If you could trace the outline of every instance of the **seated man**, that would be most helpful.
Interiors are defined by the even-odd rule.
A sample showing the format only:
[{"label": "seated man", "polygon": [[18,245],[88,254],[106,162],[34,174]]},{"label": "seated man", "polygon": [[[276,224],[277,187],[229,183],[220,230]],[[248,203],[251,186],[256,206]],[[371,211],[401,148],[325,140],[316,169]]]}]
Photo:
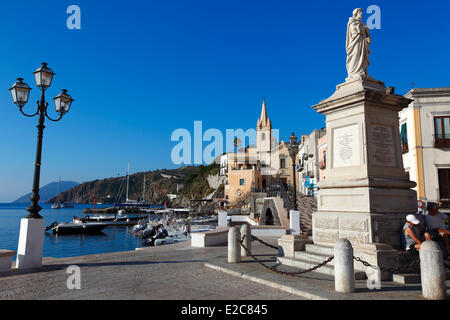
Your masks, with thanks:
[{"label": "seated man", "polygon": [[426,240],[431,240],[431,236],[429,233],[425,233],[423,237],[422,236],[418,226],[420,222],[418,218],[415,215],[411,214],[406,217],[407,221],[403,227],[402,237],[402,241],[404,246],[405,251],[412,253],[417,254],[420,249],[421,244],[424,237]]},{"label": "seated man", "polygon": [[450,231],[448,231],[445,224],[445,220],[447,219],[447,215],[439,211],[439,207],[437,203],[429,202],[427,205],[428,214],[426,215],[425,220],[428,230],[431,235],[432,240],[439,242],[443,242],[446,252],[445,256],[446,260],[450,260]]}]

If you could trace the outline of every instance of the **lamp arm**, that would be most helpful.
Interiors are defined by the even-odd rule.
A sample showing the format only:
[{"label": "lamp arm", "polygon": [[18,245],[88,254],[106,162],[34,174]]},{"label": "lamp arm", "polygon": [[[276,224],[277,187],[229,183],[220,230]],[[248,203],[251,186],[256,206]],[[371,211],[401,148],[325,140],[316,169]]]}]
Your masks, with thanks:
[{"label": "lamp arm", "polygon": [[54,119],[49,116],[47,112],[48,104],[49,103],[46,103],[45,107],[44,111],[45,109],[45,115],[50,121],[57,122],[61,120],[64,114],[64,113],[61,112],[59,117],[58,119]]},{"label": "lamp arm", "polygon": [[24,105],[20,106],[19,109],[21,113],[27,117],[33,117],[37,115],[37,113],[38,115],[40,110],[39,105],[39,101],[37,101],[38,106],[37,110],[34,114],[30,115],[24,112],[23,109]]}]

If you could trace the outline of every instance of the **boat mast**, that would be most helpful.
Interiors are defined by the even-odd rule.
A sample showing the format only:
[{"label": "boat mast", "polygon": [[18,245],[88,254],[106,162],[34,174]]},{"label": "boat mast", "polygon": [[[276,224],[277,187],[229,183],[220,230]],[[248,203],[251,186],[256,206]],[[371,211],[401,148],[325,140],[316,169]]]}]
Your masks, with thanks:
[{"label": "boat mast", "polygon": [[144,175],[143,190],[142,203],[145,203],[145,175]]},{"label": "boat mast", "polygon": [[129,199],[128,199],[129,183],[129,173],[130,165],[128,162],[128,166],[127,179],[127,183],[126,198],[126,203],[128,203]]},{"label": "boat mast", "polygon": [[[60,188],[61,176],[59,176],[58,189],[58,197],[60,194]],[[58,202],[59,204],[59,201]]]}]

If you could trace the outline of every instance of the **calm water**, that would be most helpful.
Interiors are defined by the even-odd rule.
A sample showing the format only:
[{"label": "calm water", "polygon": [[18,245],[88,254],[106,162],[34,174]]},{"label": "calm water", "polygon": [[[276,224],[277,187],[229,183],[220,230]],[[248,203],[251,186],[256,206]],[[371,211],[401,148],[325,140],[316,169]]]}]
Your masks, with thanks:
[{"label": "calm water", "polygon": [[[138,247],[142,247],[142,240],[134,235],[131,230],[132,226],[109,226],[104,229],[102,234],[96,235],[55,235],[51,232],[45,232],[43,257],[53,257],[57,258],[102,253],[133,250]],[[24,209],[30,204],[11,204],[0,204],[0,249],[7,249],[17,251],[20,227],[20,220],[29,213]],[[39,204],[43,208],[40,213],[45,218],[45,227],[55,221],[60,222],[70,222],[74,216],[83,217],[82,211],[84,207],[93,207],[89,205],[77,205],[73,208],[61,209],[51,209],[50,204]]]}]

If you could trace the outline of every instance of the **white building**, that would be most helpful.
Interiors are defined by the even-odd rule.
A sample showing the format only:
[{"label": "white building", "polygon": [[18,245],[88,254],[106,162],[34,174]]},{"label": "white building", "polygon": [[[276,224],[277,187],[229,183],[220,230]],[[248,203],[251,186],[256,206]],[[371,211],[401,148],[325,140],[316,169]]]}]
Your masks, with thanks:
[{"label": "white building", "polygon": [[229,154],[227,153],[220,157],[220,176],[225,176],[227,174],[228,170]]},{"label": "white building", "polygon": [[449,208],[450,203],[450,87],[444,88],[415,88],[408,92],[404,97],[415,100],[408,107],[399,112],[400,124],[400,132],[402,147],[404,167],[409,174],[411,180],[417,183],[416,189],[419,200],[426,201],[441,202]]}]

